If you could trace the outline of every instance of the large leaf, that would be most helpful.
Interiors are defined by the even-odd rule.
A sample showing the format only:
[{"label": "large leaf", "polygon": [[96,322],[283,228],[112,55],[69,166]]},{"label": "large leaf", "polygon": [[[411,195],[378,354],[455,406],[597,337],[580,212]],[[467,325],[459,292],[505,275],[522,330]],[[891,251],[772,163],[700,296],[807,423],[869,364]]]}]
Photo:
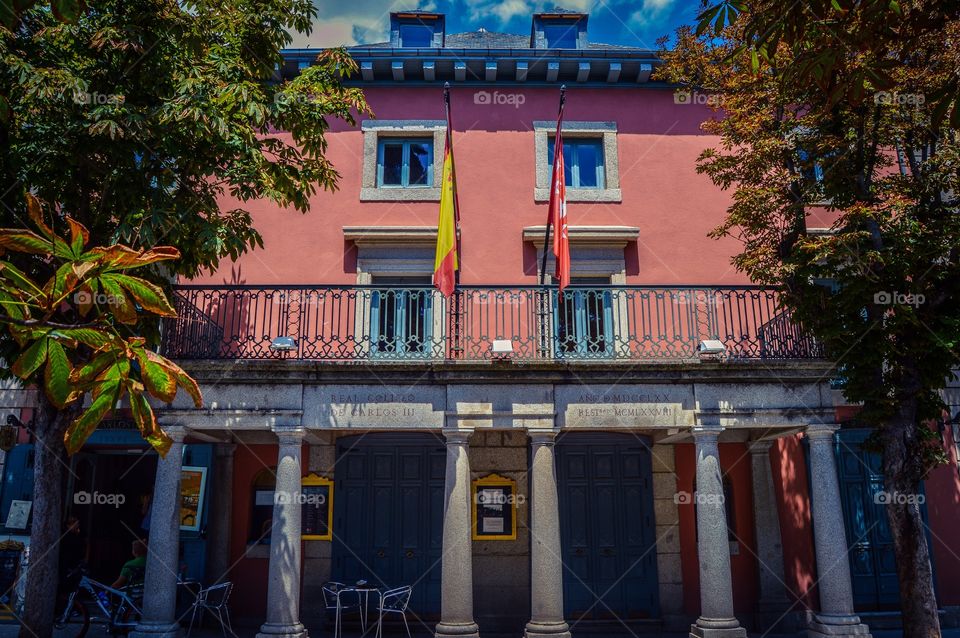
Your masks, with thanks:
[{"label": "large leaf", "polygon": [[110,274],[101,276],[101,281],[107,278],[125,288],[142,308],[156,315],[168,317],[176,317],[176,312],[170,304],[162,290],[156,285],[141,278],[120,274]]},{"label": "large leaf", "polygon": [[71,374],[71,382],[80,385],[91,383],[100,376],[102,372],[117,362],[117,353],[112,351],[108,351],[96,356],[86,363],[75,368]]},{"label": "large leaf", "polygon": [[119,397],[120,381],[110,381],[102,385],[105,386],[97,397],[93,399],[90,405],[82,415],[72,422],[64,436],[64,442],[67,452],[71,455],[80,450],[97,426],[112,409]]},{"label": "large leaf", "polygon": [[35,372],[46,361],[48,349],[47,339],[44,337],[37,341],[21,354],[12,367],[11,370],[18,378],[25,379]]},{"label": "large leaf", "polygon": [[50,336],[54,338],[68,339],[72,341],[77,341],[84,344],[95,350],[97,350],[110,343],[114,336],[107,331],[100,328],[62,328],[51,331]]},{"label": "large leaf", "polygon": [[89,240],[89,231],[81,224],[67,215],[66,219],[71,231],[71,248],[75,257],[80,257],[86,244]]},{"label": "large leaf", "polygon": [[50,254],[54,251],[54,246],[50,240],[44,238],[33,232],[20,229],[0,229],[0,246],[9,250],[31,254],[40,254],[45,255]]},{"label": "large leaf", "polygon": [[42,294],[42,290],[32,279],[11,263],[7,262],[0,262],[0,276],[13,284],[18,293],[25,293],[31,297]]},{"label": "large leaf", "polygon": [[133,304],[127,297],[123,290],[118,283],[104,276],[99,279],[103,292],[106,296],[106,301],[116,320],[125,324],[135,324],[138,318],[136,310]]},{"label": "large leaf", "polygon": [[47,339],[47,359],[44,377],[44,388],[47,396],[53,405],[62,410],[66,405],[77,397],[70,382],[71,366],[63,346],[57,341],[53,339]]},{"label": "large leaf", "polygon": [[147,350],[147,355],[154,361],[162,366],[173,375],[176,380],[178,385],[182,388],[193,398],[195,406],[198,410],[203,407],[202,393],[197,382],[178,366],[170,360]]},{"label": "large leaf", "polygon": [[175,373],[156,360],[160,358],[155,354],[153,359],[142,349],[137,351],[137,359],[140,364],[141,379],[147,389],[151,394],[165,403],[173,402],[177,392],[177,382]]}]

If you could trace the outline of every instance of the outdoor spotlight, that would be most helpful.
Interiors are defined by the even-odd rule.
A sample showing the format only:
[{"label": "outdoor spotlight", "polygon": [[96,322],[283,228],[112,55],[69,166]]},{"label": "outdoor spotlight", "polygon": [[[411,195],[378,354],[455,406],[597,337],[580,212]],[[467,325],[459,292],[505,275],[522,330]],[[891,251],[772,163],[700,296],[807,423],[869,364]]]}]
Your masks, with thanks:
[{"label": "outdoor spotlight", "polygon": [[508,359],[513,354],[514,350],[512,340],[504,339],[497,339],[492,342],[491,351],[495,358],[502,359]]},{"label": "outdoor spotlight", "polygon": [[297,343],[295,338],[288,336],[279,336],[274,338],[269,346],[270,350],[281,352],[295,351],[297,348]]},{"label": "outdoor spotlight", "polygon": [[701,355],[722,355],[726,353],[726,348],[724,343],[720,340],[709,339],[705,340],[701,340],[699,344],[698,353]]}]

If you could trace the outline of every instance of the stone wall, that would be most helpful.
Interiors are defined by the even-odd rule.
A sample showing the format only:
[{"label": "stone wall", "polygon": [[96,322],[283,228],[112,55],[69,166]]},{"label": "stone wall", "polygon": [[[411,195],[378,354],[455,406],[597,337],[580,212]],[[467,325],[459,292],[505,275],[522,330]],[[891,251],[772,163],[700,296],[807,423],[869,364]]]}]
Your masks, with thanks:
[{"label": "stone wall", "polygon": [[677,492],[674,447],[670,445],[653,445],[652,450],[652,463],[656,544],[661,616],[666,630],[673,631],[680,631],[688,628],[689,620],[683,616],[683,599],[678,506],[675,497]]}]

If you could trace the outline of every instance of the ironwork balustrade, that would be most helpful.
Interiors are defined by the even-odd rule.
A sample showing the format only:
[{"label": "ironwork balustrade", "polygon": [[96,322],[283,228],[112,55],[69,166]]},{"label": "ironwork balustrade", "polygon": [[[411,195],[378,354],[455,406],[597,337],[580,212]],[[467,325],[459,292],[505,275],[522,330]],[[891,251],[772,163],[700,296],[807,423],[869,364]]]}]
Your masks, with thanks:
[{"label": "ironwork balustrade", "polygon": [[[730,360],[812,359],[824,356],[819,345],[796,323],[779,303],[777,292],[756,287],[570,286],[561,293],[554,287],[522,286],[498,287],[463,286],[447,299],[432,288],[385,286],[330,286],[187,285],[175,287],[174,304],[180,316],[165,322],[163,348],[165,355],[178,359],[298,359],[349,362],[439,361],[448,360],[473,361],[504,359],[519,361],[665,361],[697,358],[701,340],[720,340],[726,348],[719,358]],[[278,337],[292,337],[293,350],[271,349]]]}]

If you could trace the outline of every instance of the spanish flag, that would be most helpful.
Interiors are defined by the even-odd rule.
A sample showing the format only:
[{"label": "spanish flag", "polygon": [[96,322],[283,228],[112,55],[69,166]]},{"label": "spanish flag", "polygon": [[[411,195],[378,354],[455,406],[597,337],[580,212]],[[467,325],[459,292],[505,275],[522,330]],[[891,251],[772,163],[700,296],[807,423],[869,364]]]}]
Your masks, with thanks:
[{"label": "spanish flag", "polygon": [[456,283],[456,273],[459,269],[457,230],[459,222],[454,164],[452,149],[450,128],[448,124],[442,173],[440,206],[435,261],[434,286],[446,296],[453,295]]}]

